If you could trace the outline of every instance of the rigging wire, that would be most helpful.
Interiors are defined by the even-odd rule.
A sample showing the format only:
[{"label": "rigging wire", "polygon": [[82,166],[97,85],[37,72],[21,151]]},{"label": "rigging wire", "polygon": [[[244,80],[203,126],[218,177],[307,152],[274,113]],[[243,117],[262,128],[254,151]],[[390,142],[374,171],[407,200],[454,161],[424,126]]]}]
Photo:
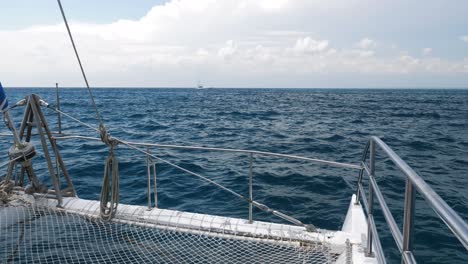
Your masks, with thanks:
[{"label": "rigging wire", "polygon": [[91,89],[86,75],[78,52],[67,20],[60,0],[57,0],[57,2],[61,12],[66,28],[72,45],[79,65],[80,69],[86,85],[90,98],[96,114],[96,116],[99,122],[99,128],[102,134],[106,132],[106,130],[100,114],[97,108],[92,91]]},{"label": "rigging wire", "polygon": [[57,112],[69,118],[78,123],[95,131],[99,132],[101,131],[90,124],[84,122],[62,111],[57,109],[58,108],[54,108],[49,105],[48,104],[47,108]]}]

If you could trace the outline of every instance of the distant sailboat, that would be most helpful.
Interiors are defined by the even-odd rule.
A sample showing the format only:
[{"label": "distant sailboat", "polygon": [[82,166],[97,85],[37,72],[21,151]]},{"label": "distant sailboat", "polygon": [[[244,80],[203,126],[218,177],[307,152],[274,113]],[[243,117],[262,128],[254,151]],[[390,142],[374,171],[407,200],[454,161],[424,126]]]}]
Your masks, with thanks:
[{"label": "distant sailboat", "polygon": [[200,80],[197,84],[197,89],[204,89],[204,87],[200,82]]}]

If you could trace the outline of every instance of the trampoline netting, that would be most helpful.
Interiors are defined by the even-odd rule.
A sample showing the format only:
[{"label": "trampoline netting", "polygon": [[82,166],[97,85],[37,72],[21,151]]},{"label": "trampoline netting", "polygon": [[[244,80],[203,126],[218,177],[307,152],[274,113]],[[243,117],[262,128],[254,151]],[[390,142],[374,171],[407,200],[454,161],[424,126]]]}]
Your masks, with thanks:
[{"label": "trampoline netting", "polygon": [[336,259],[338,254],[333,254],[325,243],[301,243],[284,241],[277,241],[270,239],[247,238],[243,236],[219,234],[205,231],[158,227],[147,225],[140,219],[134,219],[134,225],[131,221],[119,222],[117,218],[108,222],[102,220],[98,217],[85,216],[49,207],[23,203],[0,205],[0,263],[7,263],[189,263],[333,263]]}]

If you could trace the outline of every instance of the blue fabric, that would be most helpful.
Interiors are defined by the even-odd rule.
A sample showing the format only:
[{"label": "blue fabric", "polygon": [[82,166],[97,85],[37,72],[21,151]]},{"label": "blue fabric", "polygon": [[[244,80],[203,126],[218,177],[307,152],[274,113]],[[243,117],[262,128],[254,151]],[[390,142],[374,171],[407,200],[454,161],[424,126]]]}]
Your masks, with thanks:
[{"label": "blue fabric", "polygon": [[8,107],[8,102],[5,91],[4,90],[1,84],[1,81],[0,83],[0,106],[2,106],[1,110],[3,111],[4,110]]}]

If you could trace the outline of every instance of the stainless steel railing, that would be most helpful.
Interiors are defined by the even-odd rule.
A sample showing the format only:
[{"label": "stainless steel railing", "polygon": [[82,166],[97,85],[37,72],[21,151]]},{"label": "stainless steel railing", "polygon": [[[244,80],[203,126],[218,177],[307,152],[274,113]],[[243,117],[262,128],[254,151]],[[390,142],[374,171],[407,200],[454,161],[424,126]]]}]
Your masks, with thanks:
[{"label": "stainless steel railing", "polygon": [[[190,146],[172,145],[127,141],[119,140],[120,143],[136,149],[136,147],[145,147],[146,149],[147,162],[148,200],[148,208],[151,208],[150,188],[151,180],[151,165],[153,168],[153,181],[156,182],[156,174],[155,161],[150,161],[153,156],[149,154],[150,147],[153,148],[164,148],[190,150],[218,151],[222,152],[246,154],[249,158],[249,194],[248,198],[245,198],[249,203],[249,214],[248,219],[251,224],[253,221],[253,208],[254,206],[263,210],[266,210],[279,217],[288,221],[299,225],[303,225],[301,222],[280,212],[271,209],[260,203],[253,200],[253,177],[254,155],[268,156],[286,158],[306,161],[315,163],[325,165],[349,169],[357,169],[362,170],[362,166],[352,164],[305,157],[300,156],[276,153],[260,151],[240,149],[215,148],[211,147]],[[63,135],[54,137],[55,140],[60,140],[75,139],[84,140],[101,141],[100,138],[72,135]],[[196,173],[189,171],[167,161],[162,161],[172,166],[178,168],[190,174],[201,178],[207,180],[206,178]],[[244,199],[244,197],[222,186],[211,181],[208,181],[226,190],[240,198]],[[157,193],[156,185],[154,185],[154,193]],[[154,200],[157,201],[157,196],[154,194]],[[154,206],[157,206],[156,201]]]},{"label": "stainless steel railing", "polygon": [[[467,250],[468,248],[468,225],[437,193],[403,160],[385,143],[377,137],[373,136],[370,139],[364,151],[362,161],[362,168],[359,173],[356,202],[362,201],[368,216],[368,232],[367,255],[373,255],[375,251],[380,263],[385,263],[384,257],[378,236],[376,226],[373,217],[373,212],[374,196],[376,197],[391,233],[401,254],[403,263],[416,263],[413,253],[413,231],[415,208],[415,195],[417,191],[449,228]],[[388,207],[375,179],[375,166],[376,146],[378,146],[406,176],[405,201],[403,231],[402,233]],[[369,185],[368,198],[365,194],[362,183],[364,171],[367,173],[369,180]],[[369,153],[369,167],[365,162]]]},{"label": "stainless steel railing", "polygon": [[[181,149],[190,150],[198,150],[215,151],[237,153],[249,154],[258,155],[280,157],[308,161],[331,166],[338,167],[356,169],[362,169],[362,166],[354,164],[338,162],[319,159],[305,157],[293,155],[277,153],[261,151],[250,150],[240,149],[216,148],[212,147],[190,146],[173,145],[138,142],[125,141],[125,143],[135,146],[151,147],[164,148]],[[55,138],[59,140],[64,139],[81,139],[88,140],[101,141],[100,138],[80,136],[74,135],[68,135]]]}]

